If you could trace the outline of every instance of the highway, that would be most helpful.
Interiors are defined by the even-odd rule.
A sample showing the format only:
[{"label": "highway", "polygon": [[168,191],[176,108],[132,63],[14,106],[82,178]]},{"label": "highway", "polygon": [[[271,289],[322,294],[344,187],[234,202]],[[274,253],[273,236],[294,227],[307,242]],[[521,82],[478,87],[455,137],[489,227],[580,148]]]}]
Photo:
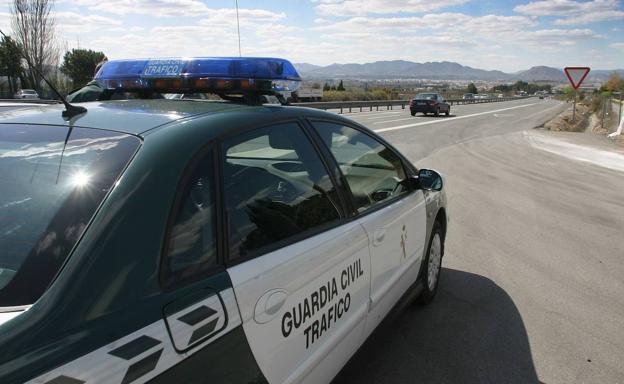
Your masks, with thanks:
[{"label": "highway", "polygon": [[571,105],[560,102],[533,98],[509,102],[452,107],[450,117],[411,117],[408,109],[346,114],[351,118],[378,132],[419,166],[436,169],[446,177],[450,222],[439,292],[433,303],[426,307],[408,307],[383,323],[336,378],[336,383],[623,383],[624,378],[624,151],[589,133],[579,134],[547,132],[536,128]]}]

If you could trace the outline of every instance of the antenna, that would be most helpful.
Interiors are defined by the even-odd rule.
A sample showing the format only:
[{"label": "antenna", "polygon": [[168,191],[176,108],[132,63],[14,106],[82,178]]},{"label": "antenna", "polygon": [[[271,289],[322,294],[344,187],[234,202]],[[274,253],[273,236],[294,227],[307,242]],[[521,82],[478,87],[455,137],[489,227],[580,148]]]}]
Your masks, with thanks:
[{"label": "antenna", "polygon": [[[64,105],[65,109],[62,113],[62,117],[69,119],[81,114],[87,112],[87,109],[81,106],[76,106],[69,103],[61,94],[43,75],[30,61],[20,47],[20,52],[21,56],[25,59],[30,69],[36,72],[38,76],[42,78],[44,81],[50,88],[59,98]],[[7,37],[1,29],[0,34],[6,39],[8,39],[8,35]]]},{"label": "antenna", "polygon": [[239,53],[239,57],[242,57],[241,44],[240,30],[239,15],[238,0],[235,0],[236,6],[237,27],[238,37],[238,43]]}]

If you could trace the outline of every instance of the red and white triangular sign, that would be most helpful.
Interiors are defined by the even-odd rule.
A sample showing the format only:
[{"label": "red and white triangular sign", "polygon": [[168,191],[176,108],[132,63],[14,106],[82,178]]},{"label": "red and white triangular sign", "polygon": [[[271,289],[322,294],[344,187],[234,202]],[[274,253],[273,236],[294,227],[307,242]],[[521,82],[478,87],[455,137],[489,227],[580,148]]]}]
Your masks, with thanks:
[{"label": "red and white triangular sign", "polygon": [[574,89],[578,89],[590,71],[590,67],[567,67],[563,69],[570,83]]}]

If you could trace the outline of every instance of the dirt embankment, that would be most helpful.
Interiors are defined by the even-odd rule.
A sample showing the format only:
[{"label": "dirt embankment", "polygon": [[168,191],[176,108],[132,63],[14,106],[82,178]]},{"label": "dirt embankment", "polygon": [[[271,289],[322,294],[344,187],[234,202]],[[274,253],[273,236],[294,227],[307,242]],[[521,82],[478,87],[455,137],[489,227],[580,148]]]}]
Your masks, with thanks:
[{"label": "dirt embankment", "polygon": [[588,128],[592,114],[591,115],[589,107],[582,103],[577,103],[576,110],[576,115],[574,121],[572,119],[573,113],[572,108],[560,114],[553,119],[543,125],[543,128],[549,130],[553,131],[584,132]]}]

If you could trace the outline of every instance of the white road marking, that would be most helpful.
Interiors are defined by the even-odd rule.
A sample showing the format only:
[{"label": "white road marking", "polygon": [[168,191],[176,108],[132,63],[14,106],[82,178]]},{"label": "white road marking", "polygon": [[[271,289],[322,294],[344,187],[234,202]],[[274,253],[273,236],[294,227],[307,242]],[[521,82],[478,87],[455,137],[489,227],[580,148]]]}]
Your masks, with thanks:
[{"label": "white road marking", "polygon": [[384,116],[380,116],[368,117],[369,116],[364,117],[365,119],[370,120],[378,119],[382,119],[390,117],[394,117],[392,116],[386,116],[388,115],[401,114],[401,112],[392,112],[388,113],[383,115]]},{"label": "white road marking", "polygon": [[404,118],[392,120],[383,121],[377,122],[372,123],[374,124],[381,124],[393,122],[400,121],[408,120],[412,120],[416,117],[410,117],[408,118]]},{"label": "white road marking", "polygon": [[495,110],[465,115],[447,118],[442,118],[438,120],[429,121],[411,124],[379,129],[373,130],[376,132],[384,132],[397,130],[419,126],[431,124],[447,122],[455,120],[484,115],[491,114],[498,112],[520,108],[531,106],[540,103],[533,103],[529,104],[525,104],[517,106],[511,107]]},{"label": "white road marking", "polygon": [[526,131],[525,135],[529,140],[533,147],[571,159],[588,163],[615,170],[624,172],[624,153],[613,152],[587,146],[570,143],[556,138],[539,135]]}]

